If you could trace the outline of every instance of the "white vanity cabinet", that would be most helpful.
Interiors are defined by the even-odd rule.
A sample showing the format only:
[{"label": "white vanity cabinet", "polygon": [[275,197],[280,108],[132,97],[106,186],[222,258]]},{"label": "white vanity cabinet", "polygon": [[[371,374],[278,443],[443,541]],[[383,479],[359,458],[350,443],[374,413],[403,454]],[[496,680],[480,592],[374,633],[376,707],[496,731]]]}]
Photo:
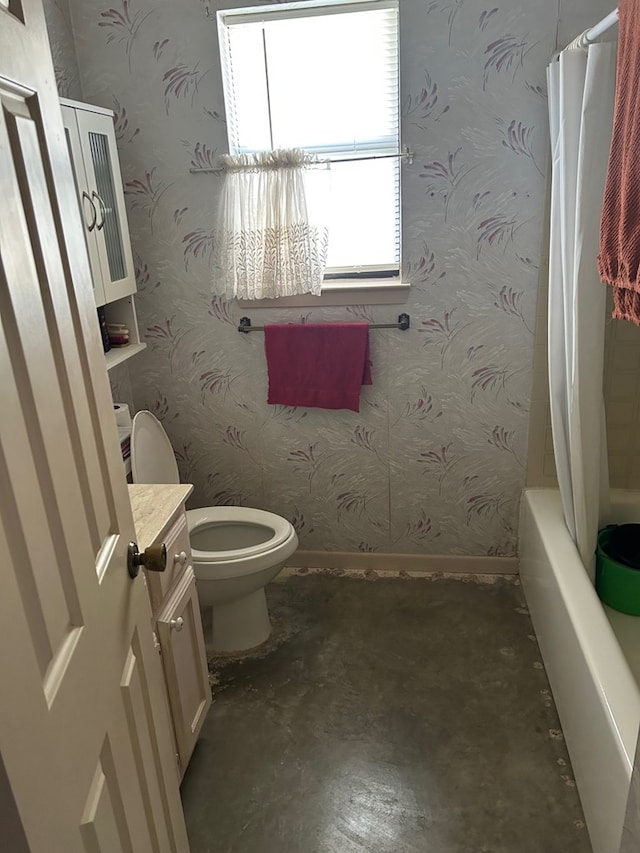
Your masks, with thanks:
[{"label": "white vanity cabinet", "polygon": [[66,139],[71,162],[92,276],[96,307],[104,306],[107,323],[123,323],[129,330],[130,342],[127,347],[113,349],[106,353],[107,367],[112,367],[144,348],[140,342],[133,295],[136,291],[135,271],[129,234],[123,187],[113,122],[113,111],[61,98],[61,108]]},{"label": "white vanity cabinet", "polygon": [[167,564],[164,572],[145,572],[152,610],[152,627],[163,666],[167,701],[172,722],[178,777],[182,779],[212,700],[201,619],[192,564],[184,504],[192,488],[188,485],[133,485],[129,487],[139,550],[143,550],[152,545],[164,543],[167,550]]}]

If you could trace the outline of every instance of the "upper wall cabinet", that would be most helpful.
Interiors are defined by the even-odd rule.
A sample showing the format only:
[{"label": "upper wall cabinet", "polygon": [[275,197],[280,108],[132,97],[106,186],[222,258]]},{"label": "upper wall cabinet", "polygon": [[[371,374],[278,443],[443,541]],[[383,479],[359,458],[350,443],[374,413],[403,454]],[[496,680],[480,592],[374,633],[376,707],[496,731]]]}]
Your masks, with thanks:
[{"label": "upper wall cabinet", "polygon": [[61,103],[64,125],[71,158],[93,279],[95,299],[98,307],[130,295],[136,291],[134,268],[128,230],[123,188],[113,125],[113,113],[102,108],[62,99]]}]

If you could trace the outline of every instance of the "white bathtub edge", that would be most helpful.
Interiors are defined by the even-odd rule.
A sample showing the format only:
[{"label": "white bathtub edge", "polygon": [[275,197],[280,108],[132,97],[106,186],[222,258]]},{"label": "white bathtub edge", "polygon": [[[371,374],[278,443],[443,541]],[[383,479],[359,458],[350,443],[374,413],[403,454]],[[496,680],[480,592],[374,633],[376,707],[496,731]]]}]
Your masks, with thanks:
[{"label": "white bathtub edge", "polygon": [[[567,572],[557,574],[557,582],[594,679],[601,697],[615,719],[615,727],[620,733],[624,757],[631,774],[632,770],[640,720],[640,689],[619,647],[619,643],[587,574],[580,565],[583,574],[575,578]],[[562,519],[559,491],[551,490],[527,490],[527,494],[532,512],[540,524],[557,525],[558,538],[545,543],[548,556],[554,565],[567,564],[577,559],[577,552]],[[616,517],[618,490],[612,492],[612,517]],[[633,492],[626,492],[624,499],[630,505]],[[630,699],[633,703],[631,715],[625,715]],[[635,492],[636,502],[640,515],[640,494]],[[551,497],[558,501],[554,507]]]},{"label": "white bathtub edge", "polygon": [[[640,691],[564,524],[559,494],[555,489],[526,490],[523,499],[520,533],[520,571],[523,587],[560,717],[595,853],[612,853],[618,849],[640,718]],[[639,494],[636,504],[640,518],[640,498]],[[626,495],[627,504],[634,499]]]}]

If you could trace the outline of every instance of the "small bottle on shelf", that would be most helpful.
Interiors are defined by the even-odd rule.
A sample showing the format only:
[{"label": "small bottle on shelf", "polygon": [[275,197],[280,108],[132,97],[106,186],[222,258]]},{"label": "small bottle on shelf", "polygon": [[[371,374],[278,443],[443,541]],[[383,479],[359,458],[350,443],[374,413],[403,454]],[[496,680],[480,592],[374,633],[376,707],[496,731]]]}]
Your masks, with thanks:
[{"label": "small bottle on shelf", "polygon": [[98,321],[100,329],[103,347],[103,350],[106,354],[111,348],[110,337],[108,331],[104,307],[98,307],[97,310]]}]

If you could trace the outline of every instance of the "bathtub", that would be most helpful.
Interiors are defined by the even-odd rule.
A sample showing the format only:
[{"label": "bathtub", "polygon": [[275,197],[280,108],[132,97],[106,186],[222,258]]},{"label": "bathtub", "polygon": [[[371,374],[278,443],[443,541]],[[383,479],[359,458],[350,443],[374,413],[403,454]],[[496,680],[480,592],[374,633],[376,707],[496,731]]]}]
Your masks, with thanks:
[{"label": "bathtub", "polygon": [[[627,616],[601,605],[564,523],[559,491],[547,489],[531,489],[524,492],[520,524],[520,576],[564,733],[594,853],[618,853],[640,721],[640,617]],[[611,522],[640,522],[640,492],[611,491]]]}]

